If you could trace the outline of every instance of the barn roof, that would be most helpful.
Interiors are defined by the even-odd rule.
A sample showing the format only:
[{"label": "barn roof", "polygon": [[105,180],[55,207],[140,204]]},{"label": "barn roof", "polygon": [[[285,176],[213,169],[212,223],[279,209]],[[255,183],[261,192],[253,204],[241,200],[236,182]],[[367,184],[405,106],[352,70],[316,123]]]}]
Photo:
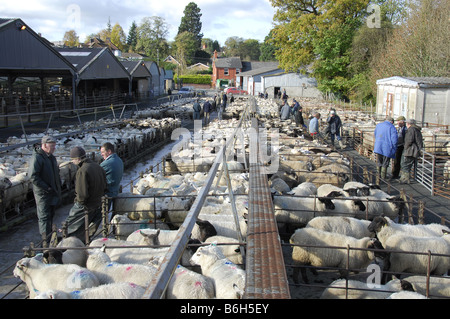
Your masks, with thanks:
[{"label": "barn roof", "polygon": [[378,85],[381,84],[400,83],[403,85],[417,87],[450,87],[450,77],[409,77],[393,76],[393,77],[381,79],[377,80],[376,84]]},{"label": "barn roof", "polygon": [[47,40],[36,33],[20,19],[0,19],[0,74],[5,75],[11,75],[27,77],[48,76],[59,76],[74,75],[76,71],[72,64],[55,50]]}]

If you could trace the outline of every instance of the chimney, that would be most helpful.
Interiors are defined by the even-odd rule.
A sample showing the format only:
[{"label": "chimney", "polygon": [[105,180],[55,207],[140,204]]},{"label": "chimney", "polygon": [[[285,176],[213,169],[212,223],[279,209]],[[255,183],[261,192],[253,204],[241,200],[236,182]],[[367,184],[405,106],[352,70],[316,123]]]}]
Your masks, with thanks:
[{"label": "chimney", "polygon": [[217,59],[218,57],[218,53],[215,49],[214,54],[214,58]]}]

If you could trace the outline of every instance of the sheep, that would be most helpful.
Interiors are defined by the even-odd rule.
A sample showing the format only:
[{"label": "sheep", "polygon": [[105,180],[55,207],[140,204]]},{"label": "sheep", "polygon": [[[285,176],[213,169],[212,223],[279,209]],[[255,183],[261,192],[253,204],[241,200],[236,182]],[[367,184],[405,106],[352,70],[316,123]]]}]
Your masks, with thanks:
[{"label": "sheep", "polygon": [[[223,236],[213,236],[206,239],[204,243],[215,243],[222,251],[225,257],[235,264],[239,265],[243,264],[243,258],[241,252],[241,247],[237,239]],[[228,244],[233,243],[233,245],[219,245],[222,243]]]},{"label": "sheep", "polygon": [[17,262],[13,272],[14,276],[19,278],[26,283],[30,294],[30,298],[34,298],[38,292],[53,289],[62,290],[66,292],[70,292],[76,290],[98,286],[99,282],[96,276],[89,270],[73,264],[67,265],[53,264],[49,266],[36,258],[23,258]]},{"label": "sheep", "polygon": [[216,245],[212,244],[211,245],[198,248],[197,252],[192,257],[190,261],[192,265],[201,265],[202,274],[213,279],[217,299],[236,299],[237,295],[233,286],[236,285],[239,290],[244,290],[246,278],[245,271],[239,268],[225,257],[220,249]]},{"label": "sheep", "polygon": [[85,246],[81,240],[76,237],[69,237],[64,239],[56,246],[59,248],[64,248],[64,250],[49,250],[45,251],[43,255],[45,263],[50,264],[75,264],[82,267],[86,267],[86,261],[88,257],[88,252],[84,249],[69,249],[72,248],[84,248]]},{"label": "sheep", "polygon": [[[397,273],[407,272],[419,274],[426,274],[429,268],[430,273],[436,275],[444,275],[450,268],[450,257],[442,256],[432,256],[430,262],[427,253],[429,251],[433,254],[450,255],[450,236],[446,235],[441,237],[417,237],[411,236],[406,233],[399,233],[388,237],[383,245],[386,251],[392,250],[389,257],[388,262],[384,270],[389,270],[390,272]],[[421,254],[411,254],[410,252],[423,253]]]},{"label": "sheep", "polygon": [[330,184],[321,184],[317,189],[317,196],[322,197],[346,197],[350,196],[349,193],[348,193],[341,188],[337,186]]},{"label": "sheep", "polygon": [[158,228],[155,232],[151,233],[150,233],[145,237],[145,241],[136,242],[132,241],[121,240],[109,238],[99,238],[92,241],[89,245],[89,247],[100,247],[107,246],[105,247],[114,246],[122,246],[120,247],[135,246],[142,245],[142,243],[145,243],[145,245],[154,246],[160,245],[159,239],[159,235],[160,231]]},{"label": "sheep", "polygon": [[362,220],[350,217],[332,216],[321,216],[315,218],[308,222],[309,223],[305,226],[323,230],[324,231],[331,232],[353,237],[360,239],[366,237],[374,237],[374,234],[367,229],[371,222],[372,221]]},{"label": "sheep", "polygon": [[156,269],[154,267],[141,264],[129,264],[112,262],[110,257],[105,252],[106,245],[100,249],[96,249],[90,252],[87,262],[87,268],[97,276],[100,284],[106,284],[124,282],[129,282],[146,287],[151,281],[156,273]]},{"label": "sheep", "polygon": [[383,207],[382,214],[391,218],[392,219],[399,217],[402,213],[406,205],[404,200],[399,196],[392,196],[379,189],[370,188],[370,195],[366,197],[370,199],[380,200],[379,201]]},{"label": "sheep", "polygon": [[[150,228],[137,230],[128,236],[126,240],[131,242],[135,242],[139,244],[147,244],[152,245],[151,240],[147,240],[148,236],[159,232],[158,239],[160,245],[171,245],[174,241],[179,231],[177,230],[158,230]],[[192,231],[191,238],[196,239],[203,242],[209,237],[217,235],[217,232],[212,224],[208,221],[197,220]]]},{"label": "sheep", "polygon": [[[450,277],[429,277],[429,296],[433,297],[444,298],[450,298]],[[403,279],[411,283],[415,291],[423,295],[426,295],[427,283],[427,276],[410,276]]]},{"label": "sheep", "polygon": [[392,294],[387,298],[385,299],[428,299],[423,295],[416,292],[410,291],[401,291]]},{"label": "sheep", "polygon": [[275,209],[275,215],[277,223],[285,224],[287,223],[302,226],[306,225],[313,217],[326,215],[326,212],[333,210],[335,207],[331,199],[310,197],[275,196],[274,195],[273,202]]},{"label": "sheep", "polygon": [[[334,246],[341,247],[362,248],[371,248],[382,249],[381,244],[375,239],[367,237],[359,239],[352,237],[328,232],[318,229],[307,227],[308,228],[297,229],[290,239],[290,243],[295,245]],[[292,258],[295,264],[300,265],[311,265],[317,267],[340,267],[339,271],[342,276],[346,275],[347,259],[347,253],[346,249],[306,247],[294,246],[292,253]],[[371,251],[359,250],[350,250],[349,255],[349,269],[356,269],[365,268],[377,257],[384,258],[384,253],[375,253]],[[295,283],[298,283],[298,274],[299,268],[294,268],[293,278]],[[308,283],[305,268],[301,268],[302,276],[305,283]]]},{"label": "sheep", "polygon": [[320,299],[384,299],[390,296],[393,292],[406,291],[411,291],[412,287],[409,282],[396,279],[394,279],[383,285],[374,285],[373,287],[369,286],[369,283],[355,280],[338,279],[332,282],[323,292]]},{"label": "sheep", "polygon": [[351,174],[350,168],[346,165],[334,163],[319,168],[309,173],[303,173],[304,181],[311,182],[317,185],[320,184],[332,184],[341,187],[350,179],[352,172]]},{"label": "sheep", "polygon": [[388,238],[393,235],[401,233],[402,234],[406,234],[410,236],[421,237],[431,237],[433,236],[440,237],[444,235],[444,232],[450,232],[450,228],[446,226],[434,223],[424,225],[420,224],[416,225],[404,224],[400,224],[396,223],[386,216],[376,216],[373,220],[368,227],[369,231],[375,234],[384,247]]},{"label": "sheep", "polygon": [[270,188],[272,193],[284,194],[289,192],[291,190],[287,183],[284,180],[277,176],[278,177],[272,178],[270,180]]},{"label": "sheep", "polygon": [[123,282],[115,283],[103,285],[97,287],[89,288],[81,290],[76,290],[69,293],[59,290],[49,290],[44,292],[40,292],[34,299],[141,299],[145,292],[145,288],[140,286],[133,283]]},{"label": "sheep", "polygon": [[299,196],[305,196],[316,195],[317,193],[317,188],[313,183],[309,182],[304,182],[291,189],[291,191],[287,193],[287,194]]},{"label": "sheep", "polygon": [[351,196],[366,196],[370,195],[370,186],[367,185],[359,182],[353,181],[351,181],[344,184],[343,189],[345,191]]},{"label": "sheep", "polygon": [[[212,279],[189,269],[178,264],[168,285],[165,295],[166,299],[211,299],[215,297],[214,284]],[[164,257],[161,257],[152,259],[149,263],[155,267],[159,267],[159,266]]]},{"label": "sheep", "polygon": [[[130,219],[127,215],[115,215],[111,220],[111,225],[115,227],[114,233],[117,239],[125,239],[131,234],[135,231],[144,228],[148,228],[150,223],[151,224],[155,225],[155,221],[151,219],[147,219],[134,221]],[[159,229],[169,230],[169,226],[160,220],[156,220],[156,228]]]}]

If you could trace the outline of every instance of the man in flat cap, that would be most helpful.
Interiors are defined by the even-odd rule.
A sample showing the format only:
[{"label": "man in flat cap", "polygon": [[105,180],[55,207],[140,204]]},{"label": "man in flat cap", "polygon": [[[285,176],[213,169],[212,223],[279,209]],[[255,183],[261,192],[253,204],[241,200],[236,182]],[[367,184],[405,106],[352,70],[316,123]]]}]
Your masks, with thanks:
[{"label": "man in flat cap", "polygon": [[56,208],[61,203],[61,183],[58,164],[54,154],[56,147],[56,139],[47,135],[42,138],[40,148],[36,147],[31,158],[29,168],[28,174],[32,183],[33,191],[35,200],[40,234],[47,237],[47,242],[49,242],[49,236],[52,231],[52,226]]},{"label": "man in flat cap", "polygon": [[75,198],[73,207],[70,209],[68,218],[66,220],[68,227],[68,236],[76,236],[86,244],[85,223],[85,212],[88,211],[89,221],[89,237],[94,234],[101,222],[101,214],[102,198],[107,190],[106,174],[102,167],[97,163],[86,157],[86,152],[82,147],[78,146],[71,149],[70,154],[73,163],[78,166],[75,182]]}]

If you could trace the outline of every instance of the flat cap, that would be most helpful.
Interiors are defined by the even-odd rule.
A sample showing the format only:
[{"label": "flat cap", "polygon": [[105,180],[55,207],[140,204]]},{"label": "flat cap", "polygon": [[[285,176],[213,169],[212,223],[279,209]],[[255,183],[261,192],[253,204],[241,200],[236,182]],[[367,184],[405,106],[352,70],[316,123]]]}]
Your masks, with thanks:
[{"label": "flat cap", "polygon": [[409,119],[408,118],[407,123],[412,124],[416,124],[416,120],[414,119]]},{"label": "flat cap", "polygon": [[76,146],[72,148],[70,152],[70,157],[73,158],[82,158],[86,156],[86,152],[85,151],[82,147],[78,146]]},{"label": "flat cap", "polygon": [[399,116],[397,119],[397,121],[404,121],[407,119],[403,116]]},{"label": "flat cap", "polygon": [[42,144],[51,143],[56,143],[56,139],[51,136],[47,135],[45,136],[43,136],[41,142]]}]

